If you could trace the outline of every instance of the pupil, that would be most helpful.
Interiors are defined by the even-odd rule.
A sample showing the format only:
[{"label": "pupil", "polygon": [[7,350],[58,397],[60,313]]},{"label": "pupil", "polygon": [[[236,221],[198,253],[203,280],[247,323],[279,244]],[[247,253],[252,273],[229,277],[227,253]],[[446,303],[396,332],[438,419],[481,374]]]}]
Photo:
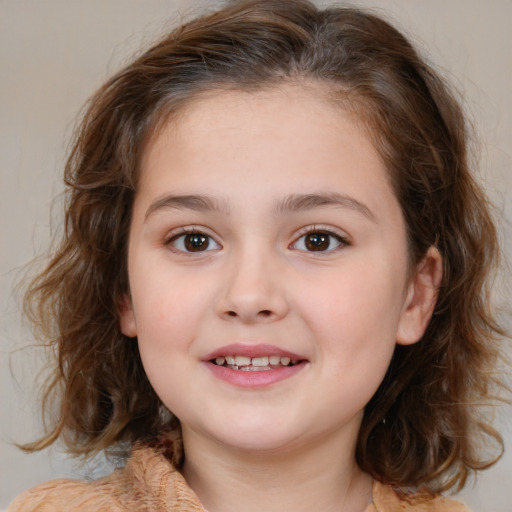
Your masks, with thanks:
[{"label": "pupil", "polygon": [[329,236],[321,233],[314,233],[306,236],[306,247],[311,251],[317,251],[326,250],[329,246]]},{"label": "pupil", "polygon": [[187,250],[193,252],[201,251],[206,250],[209,244],[208,239],[205,235],[199,234],[190,234],[185,237],[185,246]]}]

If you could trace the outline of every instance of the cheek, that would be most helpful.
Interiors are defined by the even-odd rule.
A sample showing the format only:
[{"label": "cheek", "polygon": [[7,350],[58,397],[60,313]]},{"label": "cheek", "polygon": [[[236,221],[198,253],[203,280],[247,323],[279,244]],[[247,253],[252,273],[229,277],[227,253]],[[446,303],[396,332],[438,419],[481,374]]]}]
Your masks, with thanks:
[{"label": "cheek", "polygon": [[201,293],[188,290],[182,290],[171,285],[165,286],[158,285],[151,289],[147,289],[140,295],[134,295],[134,305],[139,339],[152,344],[163,344],[167,347],[172,347],[179,340],[189,337],[202,312],[201,301]]},{"label": "cheek", "polygon": [[166,279],[150,282],[145,282],[144,288],[133,290],[134,306],[138,331],[137,335],[139,350],[144,369],[151,384],[165,405],[171,410],[179,409],[177,399],[181,385],[190,369],[190,354],[193,343],[197,336],[197,328],[202,310],[199,304],[200,293],[195,292],[187,287],[183,289],[178,286],[172,286]]},{"label": "cheek", "polygon": [[210,280],[206,274],[178,268],[169,262],[164,251],[151,251],[155,253],[148,256],[144,254],[140,255],[134,255],[130,271],[130,285],[135,308],[139,322],[149,318],[153,321],[164,322],[179,322],[191,316],[201,308],[205,301],[211,288]]},{"label": "cheek", "polygon": [[[397,329],[403,304],[404,277],[395,271],[391,265],[381,264],[368,265],[356,263],[344,269],[343,273],[331,277],[324,287],[314,286],[304,294],[303,309],[308,317],[308,322],[316,332],[317,336],[324,341],[323,348],[328,353],[339,354],[334,360],[343,366],[349,366],[366,358],[370,361],[386,360],[390,358],[395,346]],[[345,352],[345,357],[338,357],[341,352]]]}]

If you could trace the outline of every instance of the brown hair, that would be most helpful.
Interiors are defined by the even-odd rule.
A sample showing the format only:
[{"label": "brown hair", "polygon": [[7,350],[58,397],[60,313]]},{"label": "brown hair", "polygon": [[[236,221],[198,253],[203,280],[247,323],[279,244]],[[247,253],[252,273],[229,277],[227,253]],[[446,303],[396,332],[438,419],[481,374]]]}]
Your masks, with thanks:
[{"label": "brown hair", "polygon": [[180,26],[111,79],[91,98],[64,172],[68,192],[64,235],[47,268],[34,280],[26,296],[26,310],[41,336],[56,353],[56,368],[45,392],[45,406],[55,392],[58,399],[57,415],[42,439],[26,447],[37,451],[63,436],[71,453],[89,455],[99,450],[155,438],[173,422],[146,378],[135,342],[120,333],[117,309],[128,289],[126,261],[127,238],[140,158],[146,141],[164,120],[205,91],[226,88],[251,91],[285,82],[326,84],[332,95],[364,121],[387,167],[407,225],[411,264],[418,264],[430,246],[436,245],[444,260],[444,274],[434,315],[421,341],[411,346],[397,346],[385,379],[366,408],[355,453],[360,467],[381,481],[403,488],[420,487],[435,491],[463,484],[469,472],[488,466],[479,452],[479,441],[490,436],[501,444],[501,437],[478,417],[473,405],[487,403],[498,381],[492,374],[498,357],[497,342],[503,334],[490,311],[488,274],[496,267],[498,252],[495,229],[484,194],[471,175],[468,162],[466,126],[461,110],[446,86],[397,30],[377,16],[351,8],[318,9],[307,1],[253,0],[229,3],[223,8]]}]

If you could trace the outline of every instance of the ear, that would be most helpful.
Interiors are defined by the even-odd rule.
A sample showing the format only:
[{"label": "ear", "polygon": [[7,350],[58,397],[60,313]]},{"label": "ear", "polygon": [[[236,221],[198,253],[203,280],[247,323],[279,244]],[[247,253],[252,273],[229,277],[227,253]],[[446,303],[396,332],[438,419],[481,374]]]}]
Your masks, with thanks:
[{"label": "ear", "polygon": [[124,335],[129,337],[133,337],[137,336],[137,331],[136,320],[131,299],[129,294],[125,294],[122,299],[119,306],[119,320],[121,331]]},{"label": "ear", "polygon": [[400,318],[396,336],[396,343],[403,345],[408,345],[413,344],[420,340],[426,329],[433,313],[437,299],[438,291],[442,278],[443,273],[442,264],[442,258],[437,248],[433,246],[428,250],[426,255],[414,271],[407,289],[406,298]]}]

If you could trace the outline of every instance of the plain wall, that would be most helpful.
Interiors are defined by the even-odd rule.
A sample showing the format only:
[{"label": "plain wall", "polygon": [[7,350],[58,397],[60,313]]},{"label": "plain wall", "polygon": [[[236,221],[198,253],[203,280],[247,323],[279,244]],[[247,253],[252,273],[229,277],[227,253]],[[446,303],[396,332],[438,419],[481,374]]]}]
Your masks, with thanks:
[{"label": "plain wall", "polygon": [[[21,324],[19,293],[12,288],[22,274],[22,265],[46,248],[50,237],[51,201],[60,192],[63,163],[74,121],[87,97],[141,46],[164,32],[167,23],[201,2],[189,0],[0,0],[0,337],[1,416],[0,421],[0,511],[16,495],[27,487],[51,478],[100,474],[105,468],[101,465],[93,471],[94,465],[80,467],[57,449],[27,456],[12,445],[13,441],[23,442],[34,438],[40,428],[36,396],[31,386],[42,361],[42,353],[32,350],[17,350],[31,341],[30,333]],[[390,0],[376,1],[364,0],[353,4],[376,7],[396,21],[419,45],[426,55],[442,69],[463,94],[481,142],[481,174],[489,193],[506,220],[502,223],[502,238],[511,239],[512,201],[512,96],[510,92],[512,83],[512,0]],[[512,512],[512,409],[504,407],[497,412],[497,420],[510,448],[498,464],[483,474],[475,486],[464,491],[461,496],[475,512]],[[499,283],[499,298],[506,306],[510,303],[512,283],[506,276]],[[54,228],[58,227],[60,206],[58,202],[53,210]],[[510,260],[511,246],[507,241],[505,257]]]}]

